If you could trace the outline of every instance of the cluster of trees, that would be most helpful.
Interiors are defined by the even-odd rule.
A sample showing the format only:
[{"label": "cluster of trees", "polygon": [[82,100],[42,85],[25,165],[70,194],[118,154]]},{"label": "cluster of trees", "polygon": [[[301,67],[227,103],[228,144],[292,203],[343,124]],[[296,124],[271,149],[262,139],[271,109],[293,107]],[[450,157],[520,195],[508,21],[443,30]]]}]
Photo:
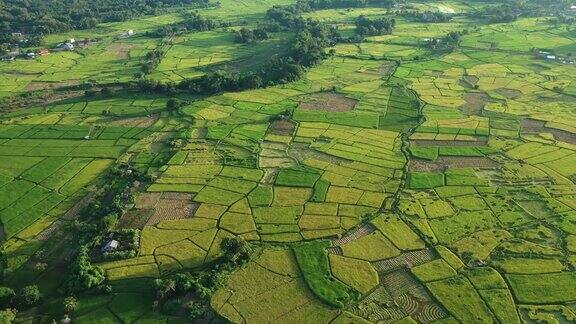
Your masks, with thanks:
[{"label": "cluster of trees", "polygon": [[103,252],[102,257],[103,260],[108,261],[131,258],[136,257],[138,252],[140,237],[140,230],[136,229],[118,229],[109,234],[122,243],[119,249],[115,251],[109,251]]},{"label": "cluster of trees", "polygon": [[280,31],[280,27],[277,23],[271,22],[270,23],[262,24],[258,25],[255,29],[251,29],[244,27],[236,31],[234,38],[236,43],[252,43],[264,40],[269,38],[271,33]]},{"label": "cluster of trees", "polygon": [[177,34],[194,31],[195,32],[199,32],[212,30],[219,27],[226,27],[230,25],[229,23],[220,22],[214,19],[200,15],[198,12],[184,14],[183,21],[176,23],[165,25],[153,31],[146,32],[146,35],[150,37],[164,37]]},{"label": "cluster of trees", "polygon": [[554,17],[549,19],[549,23],[553,25],[566,24],[571,25],[576,23],[576,18],[575,16],[571,16],[561,13]]},{"label": "cluster of trees", "polygon": [[0,310],[0,323],[11,323],[15,320],[18,310],[26,309],[38,303],[42,297],[41,293],[36,285],[31,285],[23,288],[16,293],[14,290],[8,287],[0,287]]},{"label": "cluster of trees", "polygon": [[112,22],[125,21],[141,15],[159,14],[174,6],[187,6],[206,7],[211,5],[208,0],[128,0],[124,1],[116,0],[100,0],[96,1],[86,0],[20,0],[18,1],[6,1],[0,2],[0,34],[4,34],[4,39],[13,32],[22,32],[33,35],[42,35],[78,29],[85,29],[94,27],[101,22]]},{"label": "cluster of trees", "polygon": [[399,12],[399,15],[413,19],[420,22],[433,23],[442,23],[451,21],[453,17],[451,14],[444,13],[437,11],[425,11],[425,12],[406,10],[408,11],[403,11]]},{"label": "cluster of trees", "polygon": [[363,36],[373,36],[391,34],[394,28],[396,23],[395,19],[381,18],[371,19],[363,15],[356,18],[356,33]]},{"label": "cluster of trees", "polygon": [[84,244],[80,249],[76,258],[72,265],[70,278],[67,282],[67,289],[72,292],[79,292],[100,286],[105,281],[105,274],[103,269],[92,264],[89,254],[89,248]]},{"label": "cluster of trees", "polygon": [[142,61],[140,69],[142,74],[145,75],[149,74],[155,70],[161,62],[162,59],[165,53],[162,49],[162,45],[150,51],[145,55],[143,60]]},{"label": "cluster of trees", "polygon": [[451,52],[457,48],[460,44],[462,36],[468,34],[467,30],[461,31],[463,32],[455,31],[450,32],[445,36],[438,39],[431,39],[427,41],[426,46],[431,52],[436,53],[446,53]]},{"label": "cluster of trees", "polygon": [[[156,291],[156,298],[155,307],[161,306],[165,309],[177,309],[183,307],[186,311],[190,320],[198,320],[211,310],[209,305],[212,294],[221,287],[226,277],[238,267],[248,262],[253,254],[253,250],[249,243],[238,237],[224,239],[221,246],[224,253],[223,257],[215,262],[207,269],[197,272],[189,272],[179,273],[167,278],[154,280],[154,284]],[[183,305],[177,297],[186,295],[187,294],[192,295],[192,300]]]},{"label": "cluster of trees", "polygon": [[492,23],[508,23],[516,20],[520,17],[530,17],[557,16],[563,14],[572,4],[572,2],[568,0],[530,0],[520,1],[512,0],[498,1],[494,0],[494,5],[483,6],[482,9],[468,14],[472,17],[487,20]]},{"label": "cluster of trees", "polygon": [[[76,231],[79,247],[78,252],[70,267],[69,277],[66,283],[66,290],[72,293],[95,289],[104,292],[111,292],[111,287],[104,284],[105,278],[103,269],[92,264],[92,256],[100,253],[102,246],[109,237],[117,223],[119,218],[124,212],[125,207],[129,202],[133,201],[133,197],[128,197],[124,194],[135,180],[145,180],[139,173],[133,170],[128,171],[123,167],[117,167],[108,174],[109,181],[107,185],[101,188],[100,197],[85,207],[81,212],[82,218],[75,221],[74,227]],[[118,232],[129,239],[122,242],[129,250],[133,250],[137,244],[136,240],[139,236],[139,232],[128,231]],[[121,255],[126,258],[132,255]]]},{"label": "cluster of trees", "polygon": [[370,6],[387,7],[391,7],[398,3],[402,1],[392,0],[299,0],[298,3],[303,7],[307,7],[313,10],[327,9],[334,8],[360,8]]}]

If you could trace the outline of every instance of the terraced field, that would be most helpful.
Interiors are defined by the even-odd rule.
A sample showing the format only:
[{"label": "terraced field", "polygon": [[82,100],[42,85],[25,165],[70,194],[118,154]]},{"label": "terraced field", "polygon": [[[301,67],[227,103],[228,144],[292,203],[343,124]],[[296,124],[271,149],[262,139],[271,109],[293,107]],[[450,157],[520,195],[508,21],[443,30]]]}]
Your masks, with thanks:
[{"label": "terraced field", "polygon": [[[16,322],[59,320],[65,313],[78,323],[178,322],[297,323],[486,323],[574,322],[576,316],[576,72],[569,59],[576,48],[574,25],[555,22],[548,16],[522,17],[506,23],[493,23],[471,15],[494,3],[464,0],[412,2],[386,8],[379,2],[332,8],[309,8],[302,16],[337,28],[341,37],[324,51],[331,54],[304,70],[298,79],[247,90],[197,94],[177,87],[173,92],[141,89],[135,78],[147,53],[163,42],[145,33],[182,20],[176,12],[45,37],[48,44],[70,36],[100,38],[97,44],[72,52],[54,53],[32,61],[0,62],[0,100],[26,108],[6,107],[0,118],[0,209],[3,285],[17,290],[35,283],[44,296],[37,304],[20,309]],[[170,83],[205,76],[216,70],[247,72],[263,68],[264,62],[288,53],[296,33],[284,29],[259,43],[235,43],[233,31],[265,22],[269,7],[292,5],[291,1],[226,1],[198,13],[229,23],[208,31],[186,31],[171,38],[161,60],[147,78],[153,82]],[[82,291],[67,292],[67,275],[86,235],[92,239],[87,259],[106,277],[98,285]],[[392,34],[353,38],[356,19],[360,16],[396,19]],[[228,243],[234,239],[250,247],[251,257],[227,269]],[[444,52],[429,47],[430,40],[444,38],[449,32],[461,32],[458,45]],[[449,22],[421,22],[404,11],[450,14]],[[113,238],[120,240],[122,256],[107,256],[102,247]],[[84,88],[58,88],[88,83],[114,91],[84,95]],[[62,309],[62,301],[72,295],[78,303],[74,311]],[[552,52],[568,61],[545,59],[538,51]],[[133,38],[117,38],[126,28],[138,31]],[[94,211],[104,210],[115,215],[110,223]],[[25,106],[17,98],[26,92],[33,99]],[[137,232],[130,244],[117,237]],[[194,283],[182,289],[181,279],[186,276]],[[202,314],[192,312],[200,304]]]}]

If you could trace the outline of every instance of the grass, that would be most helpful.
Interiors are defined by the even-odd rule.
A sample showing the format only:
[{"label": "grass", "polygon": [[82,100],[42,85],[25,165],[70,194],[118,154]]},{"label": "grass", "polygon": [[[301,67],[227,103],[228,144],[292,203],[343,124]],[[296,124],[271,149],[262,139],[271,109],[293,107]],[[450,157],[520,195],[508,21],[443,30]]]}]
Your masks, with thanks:
[{"label": "grass", "polygon": [[429,282],[434,281],[441,280],[453,277],[457,275],[456,271],[446,263],[443,259],[438,259],[412,268],[411,270],[414,275],[420,280],[424,282]]},{"label": "grass", "polygon": [[334,276],[345,284],[359,292],[365,294],[375,287],[379,282],[378,274],[374,268],[368,262],[331,254],[329,256],[331,270]]},{"label": "grass", "polygon": [[525,274],[544,273],[559,272],[563,271],[565,267],[559,260],[555,259],[522,258],[509,258],[502,260],[496,260],[493,262],[495,266],[501,269],[504,273]]},{"label": "grass", "polygon": [[345,244],[341,246],[344,254],[344,256],[369,261],[375,261],[390,258],[399,255],[400,251],[383,235],[377,231],[368,235]]},{"label": "grass", "polygon": [[416,233],[397,216],[392,216],[386,217],[382,215],[372,220],[372,223],[399,249],[405,251],[422,249],[426,246]]},{"label": "grass", "polygon": [[330,245],[327,241],[318,241],[314,242],[301,244],[293,248],[297,261],[306,282],[312,291],[323,301],[332,306],[341,308],[355,299],[356,295],[352,290],[333,277],[330,268],[330,264],[327,256],[324,250]]},{"label": "grass", "polygon": [[457,276],[448,279],[431,282],[426,285],[431,292],[448,310],[458,320],[464,322],[492,322],[492,314],[484,302],[467,279],[461,276]]},{"label": "grass", "polygon": [[537,274],[515,274],[507,275],[506,277],[510,284],[515,297],[519,303],[562,303],[576,299],[576,291],[575,287],[576,281],[576,275],[571,272],[563,272],[561,273]]},{"label": "grass", "polygon": [[415,189],[429,189],[444,186],[445,182],[444,175],[440,173],[420,172],[410,172],[408,176],[408,183],[410,188]]}]

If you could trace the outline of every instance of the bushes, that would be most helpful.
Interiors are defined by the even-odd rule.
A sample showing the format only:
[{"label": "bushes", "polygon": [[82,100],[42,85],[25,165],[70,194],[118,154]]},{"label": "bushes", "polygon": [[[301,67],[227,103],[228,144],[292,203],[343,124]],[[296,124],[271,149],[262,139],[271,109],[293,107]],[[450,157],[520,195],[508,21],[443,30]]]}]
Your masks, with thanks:
[{"label": "bushes", "polygon": [[23,288],[20,292],[18,298],[18,303],[26,308],[35,304],[39,301],[41,297],[41,293],[36,285],[31,285]]},{"label": "bushes", "polygon": [[0,323],[12,323],[16,318],[17,311],[14,309],[5,309],[0,311]]},{"label": "bushes", "polygon": [[368,18],[362,15],[356,19],[356,33],[360,35],[367,36],[375,36],[382,35],[391,34],[395,26],[396,22],[394,19],[383,18],[373,19]]},{"label": "bushes", "polygon": [[180,22],[163,26],[155,30],[150,32],[146,32],[146,35],[152,37],[165,37],[171,35],[189,31],[194,31],[199,32],[212,30],[218,27],[223,26],[228,26],[228,24],[220,23],[215,20],[211,18],[202,16],[196,12],[193,12],[188,14],[184,15],[184,20]]},{"label": "bushes", "polygon": [[241,28],[235,32],[235,42],[240,43],[252,43],[264,40],[270,38],[270,33],[279,31],[280,27],[276,22],[270,22],[272,23],[263,24],[259,25],[256,29]]},{"label": "bushes", "polygon": [[448,14],[438,11],[427,11],[423,12],[415,11],[406,11],[399,14],[403,16],[412,18],[420,22],[433,23],[442,23],[449,22],[454,17],[450,14]]},{"label": "bushes", "polygon": [[99,286],[104,280],[104,270],[97,266],[92,266],[88,253],[88,249],[86,246],[82,246],[72,267],[71,277],[67,284],[70,291],[81,291]]},{"label": "bushes", "polygon": [[8,287],[0,287],[0,307],[5,308],[13,304],[14,299],[16,296],[14,290]]}]

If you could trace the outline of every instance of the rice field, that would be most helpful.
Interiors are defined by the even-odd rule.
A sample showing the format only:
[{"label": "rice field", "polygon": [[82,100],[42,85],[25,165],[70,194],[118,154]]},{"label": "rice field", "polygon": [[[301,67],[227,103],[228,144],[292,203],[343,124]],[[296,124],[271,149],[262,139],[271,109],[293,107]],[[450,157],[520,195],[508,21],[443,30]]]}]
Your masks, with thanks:
[{"label": "rice field", "polygon": [[[371,36],[362,41],[337,42],[330,56],[305,72],[298,81],[258,89],[199,96],[177,93],[183,104],[176,112],[165,109],[171,95],[143,93],[136,90],[55,100],[0,115],[0,232],[6,257],[5,276],[12,282],[29,277],[35,262],[72,223],[84,201],[114,166],[126,166],[143,174],[146,180],[132,186],[134,199],[115,227],[141,230],[136,257],[98,262],[114,292],[107,295],[80,294],[76,322],[184,321],[184,314],[153,308],[152,280],[188,271],[200,271],[217,263],[223,255],[222,241],[239,236],[256,249],[253,258],[222,281],[209,299],[210,310],[232,323],[292,322],[335,323],[457,322],[468,323],[574,322],[576,247],[576,83],[574,66],[538,57],[533,47],[568,56],[576,47],[567,25],[550,23],[546,18],[520,18],[511,23],[491,24],[465,14],[489,4],[466,1],[411,3],[411,10],[440,12],[455,16],[447,23],[421,23],[380,7],[313,10],[305,15],[336,27],[344,35],[353,35],[354,21],[361,14],[371,17],[397,17],[393,35]],[[143,57],[159,43],[144,33],[182,19],[176,12],[119,23],[102,24],[92,30],[78,31],[78,35],[101,38],[96,44],[75,52],[59,52],[31,61],[0,62],[0,100],[29,92],[88,82],[101,85],[134,81]],[[200,13],[229,22],[232,26],[174,36],[150,79],[172,83],[216,70],[251,71],[275,55],[283,53],[294,35],[290,32],[273,33],[271,38],[255,44],[235,44],[233,30],[264,21],[266,8],[291,1],[222,1],[217,8],[201,9]],[[465,29],[458,47],[448,53],[435,53],[426,46],[426,40]],[[136,29],[136,36],[118,40],[117,35],[127,29]],[[71,34],[48,35],[49,44]],[[44,280],[42,271],[33,276]]]}]

